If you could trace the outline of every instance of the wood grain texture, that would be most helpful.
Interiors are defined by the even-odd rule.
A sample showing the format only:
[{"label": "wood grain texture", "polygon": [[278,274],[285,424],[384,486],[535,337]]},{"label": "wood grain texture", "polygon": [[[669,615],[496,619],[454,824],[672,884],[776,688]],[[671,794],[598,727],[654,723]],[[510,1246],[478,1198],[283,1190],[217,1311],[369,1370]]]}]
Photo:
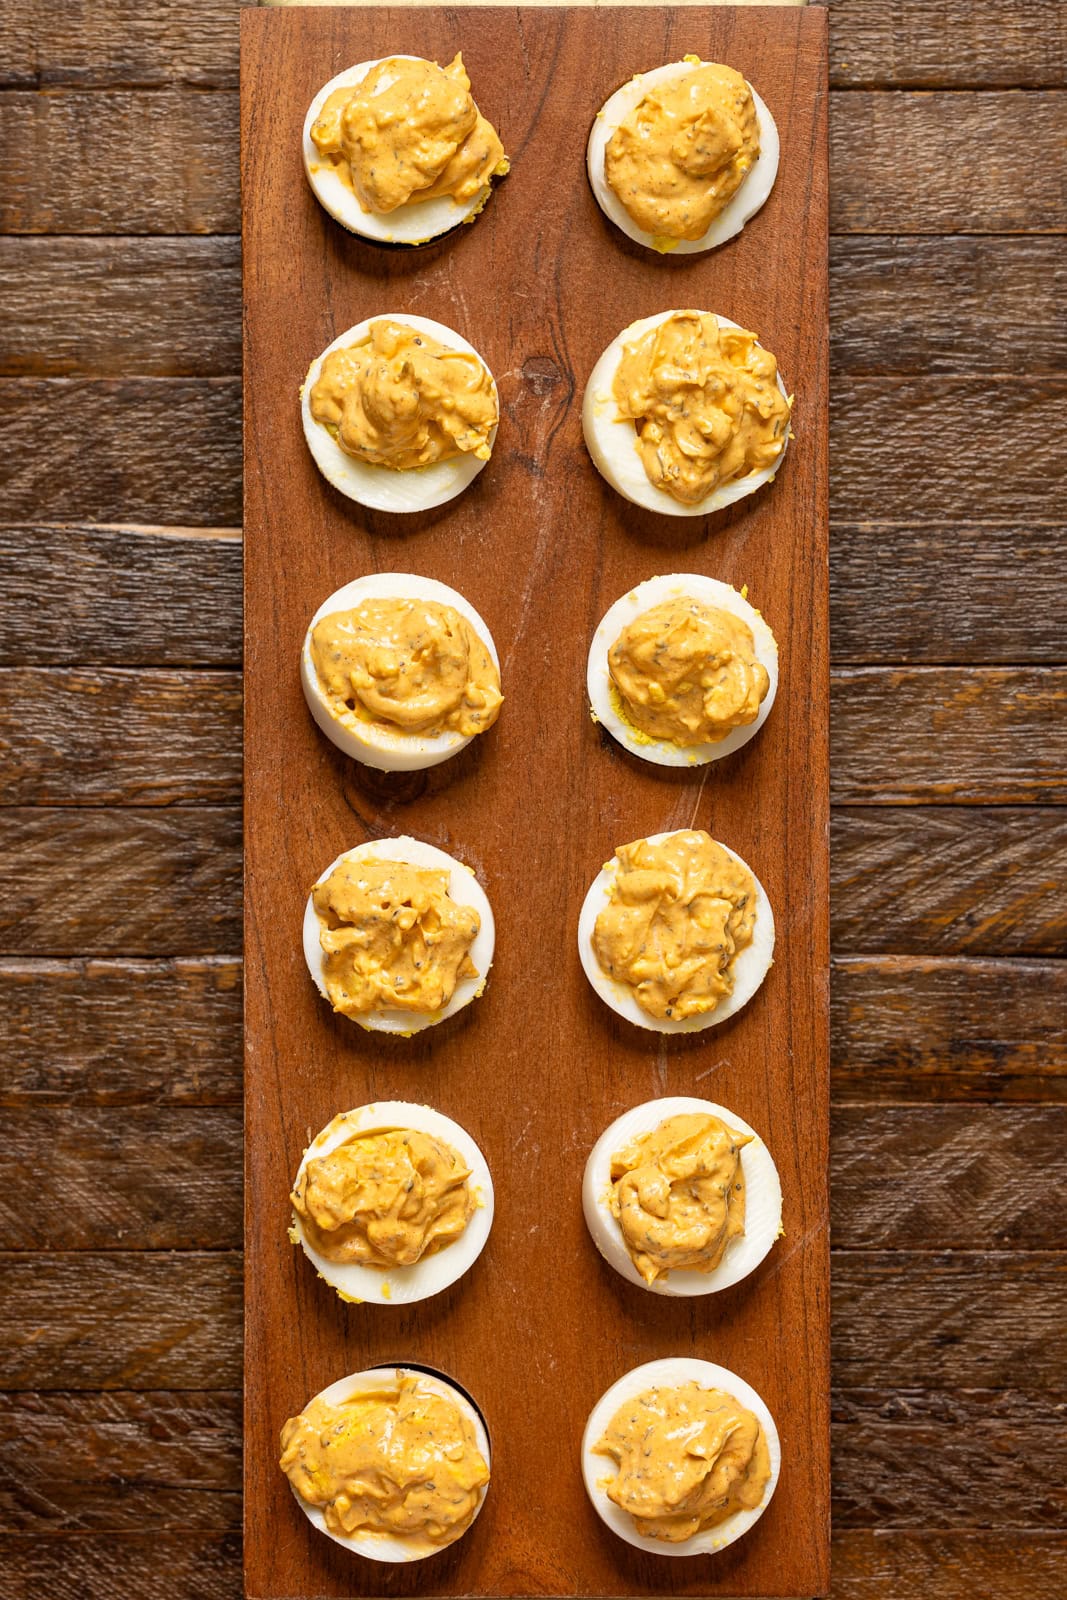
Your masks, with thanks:
[{"label": "wood grain texture", "polygon": [[241,546],[239,530],[184,530],[180,528],[32,525],[21,527],[0,526],[0,583],[7,601],[0,614],[0,665],[32,664],[192,666],[232,667],[241,660]]},{"label": "wood grain texture", "polygon": [[[0,379],[0,435],[6,455],[2,478],[7,518],[23,522],[76,521],[185,523],[205,526],[232,525],[240,521],[240,384],[234,379],[158,379],[133,377],[126,379]],[[49,449],[39,448],[47,436]]]},{"label": "wood grain texture", "polygon": [[[0,1255],[0,1284],[5,1306],[5,1333],[0,1349],[0,1391],[227,1390],[240,1386],[241,1266],[237,1253],[114,1251]],[[1061,1405],[1065,1402],[1062,1299],[1067,1271],[1062,1252],[986,1252],[934,1254],[901,1250],[834,1252],[832,1295],[836,1394],[870,1394],[873,1380],[887,1399],[896,1392],[1023,1391],[1037,1404]],[[314,1284],[307,1306],[308,1318],[343,1310],[325,1287]],[[397,1306],[390,1320],[391,1336],[402,1343],[410,1338],[417,1312]]]},{"label": "wood grain texture", "polygon": [[1058,163],[1047,164],[1040,152],[1052,153],[1060,143],[1066,101],[1062,91],[952,93],[949,108],[938,93],[884,93],[857,91],[837,99],[830,125],[833,190],[832,226],[835,232],[922,234],[1058,233],[1063,231],[1063,197]]},{"label": "wood grain texture", "polygon": [[[276,1427],[330,1379],[402,1352],[456,1374],[485,1408],[493,1434],[494,1487],[477,1524],[435,1572],[391,1580],[434,1595],[816,1593],[827,1585],[826,1380],[826,689],[824,412],[826,369],[822,12],[709,9],[682,20],[645,11],[612,10],[610,31],[592,11],[472,11],[466,26],[438,8],[403,13],[411,49],[438,58],[461,38],[472,81],[495,82],[517,166],[474,227],[419,257],[373,254],[327,222],[297,168],[265,156],[334,61],[379,56],[401,24],[398,13],[334,9],[244,15],[246,698],[246,1585],[251,1595],[350,1595],[381,1583],[309,1530],[276,1467]],[[583,376],[616,331],[662,295],[662,262],[609,232],[585,183],[554,184],[558,169],[580,171],[593,95],[587,62],[612,83],[648,48],[668,59],[688,48],[741,62],[766,89],[783,131],[783,164],[768,213],[719,258],[671,264],[689,288],[779,329],[777,352],[808,422],[772,494],[729,519],[716,538],[716,568],[729,578],[759,559],[762,605],[778,614],[800,693],[784,693],[743,771],[674,780],[611,749],[587,718],[557,716],[560,683],[580,683],[590,628],[615,597],[661,566],[665,536],[701,563],[700,529],[653,528],[602,484],[583,453],[578,412]],[[351,1101],[422,1095],[430,1071],[437,1101],[480,1137],[497,1171],[534,1159],[553,1220],[535,1227],[503,1181],[492,1235],[478,1269],[443,1299],[388,1319],[352,1319],[324,1300],[284,1242],[284,1202],[296,1145],[338,1109],[336,1086],[316,1066],[324,1054],[340,1061]],[[733,1297],[729,1325],[710,1307],[634,1304],[592,1258],[576,1198],[583,1153],[621,1107],[690,1080],[699,1055],[710,1069],[728,1047],[714,1083],[724,1103],[743,1103],[776,1152],[795,1240],[775,1269]],[[400,786],[362,778],[317,735],[289,665],[312,608],[359,565],[394,563],[396,537],[413,565],[461,588],[482,611],[500,643],[510,711],[465,767]],[[402,530],[337,500],[318,477],[293,417],[293,377],[351,316],[337,304],[341,280],[351,307],[387,293],[471,332],[500,383],[503,415],[495,457],[476,485],[444,512]],[[588,881],[617,840],[688,823],[695,817],[751,855],[781,914],[773,981],[717,1041],[666,1051],[608,1021],[567,946]],[[622,1371],[653,1356],[703,1349],[714,1326],[717,1355],[768,1395],[792,1462],[759,1529],[712,1570],[659,1561],[605,1536],[578,1483],[576,1448],[592,1400]],[[321,1007],[289,934],[317,871],[347,844],[405,829],[470,860],[500,910],[491,989],[460,1021],[389,1048]],[[537,235],[538,270],[514,253],[514,238]],[[518,856],[545,863],[513,893]],[[479,283],[495,285],[493,317],[472,298]],[[531,1437],[529,1415],[553,1415],[553,1426]],[[513,1359],[517,1329],[531,1362]]]},{"label": "wood grain texture", "polygon": [[1007,1595],[1015,1591],[1032,1600],[1058,1600],[1063,1563],[1067,1555],[1067,1538],[1060,1534],[995,1531],[965,1533],[926,1529],[897,1533],[846,1530],[834,1540],[834,1600],[898,1600],[901,1595],[937,1596],[937,1600],[972,1600],[976,1593],[993,1592]]},{"label": "wood grain texture", "polygon": [[1051,602],[1061,583],[1067,529],[1059,525],[1012,522],[1002,526],[978,522],[959,524],[933,519],[924,522],[831,524],[831,645],[835,658],[842,663],[958,663],[1009,662],[1021,664],[1059,663],[1063,655],[1063,631],[1059,606]]},{"label": "wood grain texture", "polygon": [[[0,528],[0,582],[9,601],[0,614],[0,664],[236,666],[241,658],[241,546],[239,530],[33,525]],[[839,665],[1018,663],[1036,665],[1059,663],[1063,653],[1060,613],[1048,600],[1059,582],[1066,531],[1060,526],[887,522],[830,524],[831,647]]]},{"label": "wood grain texture", "polygon": [[[103,1250],[126,1247],[131,1240],[150,1250],[234,1249],[241,1244],[240,1192],[241,1122],[236,1107],[109,1106],[9,1109],[5,1129],[8,1157],[0,1207],[0,1250]],[[1062,1106],[925,1106],[837,1106],[831,1114],[832,1183],[830,1217],[835,1249],[1055,1249],[1067,1182],[1067,1116]],[[1023,1167],[1033,1175],[1024,1187],[1017,1184]]]},{"label": "wood grain texture", "polygon": [[834,673],[832,699],[832,796],[835,802],[1061,804],[1067,799],[1067,668],[990,668],[976,669],[855,667]]},{"label": "wood grain texture", "polygon": [[241,788],[241,674],[203,670],[52,667],[0,668],[0,780],[4,804],[73,805],[81,806],[198,804],[238,800]]},{"label": "wood grain texture", "polygon": [[6,1066],[0,1085],[0,1103],[6,1107],[234,1105],[241,1099],[241,963],[232,957],[143,960],[50,960],[0,959],[0,1053]]},{"label": "wood grain texture", "polygon": [[853,956],[834,959],[831,988],[831,1041],[834,1095],[841,1102],[938,1101],[1063,1101],[1067,1095],[1067,962],[999,959]]},{"label": "wood grain texture", "polygon": [[240,949],[241,817],[233,808],[209,807],[168,810],[48,809],[0,808],[0,848],[9,869],[0,883],[0,953],[56,956],[230,954]]},{"label": "wood grain texture", "polygon": [[831,352],[834,371],[843,374],[1009,374],[1019,370],[1019,353],[1025,349],[1025,373],[1062,373],[1067,364],[1067,332],[1061,310],[1067,287],[1062,239],[1036,236],[893,237],[838,236],[831,243]]},{"label": "wood grain texture", "polygon": [[72,375],[182,377],[232,376],[240,368],[240,244],[237,238],[222,236],[207,238],[100,238],[0,237],[0,373],[5,376],[63,377]]},{"label": "wood grain texture", "polygon": [[[201,88],[235,88],[238,80],[237,13],[244,0],[201,0],[195,9],[175,8],[171,0],[108,0],[91,8],[75,4],[58,12],[42,0],[9,0],[0,23],[0,87],[25,89],[64,86],[87,88],[195,86]],[[830,84],[839,87],[1058,87],[1065,83],[1063,16],[1057,0],[1003,0],[997,7],[995,28],[965,0],[830,0]]]},{"label": "wood grain texture", "polygon": [[132,1240],[144,1251],[231,1248],[241,1243],[241,1118],[236,1108],[169,1107],[162,1109],[125,1107],[7,1110],[5,1114],[5,1182],[0,1195],[0,1250],[86,1250],[127,1248]]},{"label": "wood grain texture", "polygon": [[[53,238],[43,237],[0,238],[0,376],[230,376],[240,365],[240,248],[236,237]],[[832,370],[841,374],[979,374],[1016,371],[1021,347],[1027,350],[1026,372],[1062,372],[1067,363],[1067,333],[1059,311],[1067,286],[1060,240],[1040,237],[887,237],[854,235],[834,238],[831,245]]]},{"label": "wood grain texture", "polygon": [[905,955],[1060,955],[1067,933],[1067,816],[1058,808],[839,808],[833,817],[832,938],[838,953],[870,953],[876,950]]}]

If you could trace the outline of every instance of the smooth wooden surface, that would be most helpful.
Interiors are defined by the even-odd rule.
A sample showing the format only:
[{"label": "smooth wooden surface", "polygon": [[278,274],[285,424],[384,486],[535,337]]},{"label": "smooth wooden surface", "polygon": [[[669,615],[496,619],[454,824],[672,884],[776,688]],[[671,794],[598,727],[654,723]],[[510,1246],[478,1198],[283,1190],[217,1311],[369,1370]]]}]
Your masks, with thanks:
[{"label": "smooth wooden surface", "polygon": [[[0,1093],[6,1124],[16,1110],[27,1245],[2,1256],[0,1596],[5,1600],[235,1600],[240,1593],[240,1267],[233,1151],[240,1127],[240,815],[231,798],[209,806],[191,785],[167,804],[22,805],[1,818],[5,894],[0,963]],[[1029,1162],[999,1188],[1000,1229],[969,1198],[980,1188],[984,1151],[1012,1137],[1012,1111],[1064,1104],[1067,904],[1035,918],[1033,902],[1067,880],[1067,840],[1059,807],[1002,805],[996,775],[975,803],[850,801],[835,808],[833,851],[832,1091],[834,1107],[833,1594],[843,1600],[1059,1598],[1067,1547],[1042,1491],[1029,1501],[1005,1490],[1034,1470],[1053,1488],[1062,1482],[1064,1260],[1032,1230],[1057,1174]],[[1028,119],[1029,90],[1064,90],[1064,9],[1052,0],[834,0],[830,7],[833,237],[831,295],[834,516],[831,527],[832,651],[838,668],[1063,666],[1065,448],[1055,429],[1040,505],[1025,456],[1005,461],[996,499],[969,490],[965,465],[950,508],[926,497],[905,468],[919,442],[910,398],[933,395],[949,443],[960,419],[945,402],[954,379],[998,375],[996,394],[970,390],[983,439],[998,427],[998,400],[1065,374],[1061,236],[1003,229],[1022,167],[1062,160],[1046,121]],[[100,149],[93,192],[118,197],[87,234],[81,198],[55,205],[56,149],[28,169],[23,148],[4,145],[5,195],[17,179],[25,214],[51,212],[50,232],[0,237],[0,374],[27,382],[32,421],[18,448],[68,451],[77,471],[58,524],[48,508],[58,472],[38,471],[41,498],[11,499],[13,418],[1,410],[0,661],[9,666],[233,669],[240,666],[239,405],[224,412],[222,472],[178,430],[165,473],[142,454],[118,483],[95,465],[123,429],[126,457],[138,447],[138,401],[166,379],[238,378],[240,244],[232,234],[128,234],[122,205],[123,139]],[[0,14],[0,106],[57,98],[90,122],[104,95],[197,93],[204,125],[236,126],[238,0],[106,0],[60,8],[14,0]],[[879,1136],[882,1114],[949,1105],[970,1109],[906,1211],[931,1217],[921,1243],[858,1248],[843,1232],[857,1190],[895,1187]],[[205,1187],[218,1199],[216,1243],[205,1250],[203,1206],[188,1232],[174,1219],[171,1248],[148,1250],[152,1188],[122,1188],[137,1107],[158,1108],[155,1154],[165,1164],[173,1106],[178,1183],[192,1125],[203,1118]],[[940,681],[933,672],[904,722],[886,677],[878,723],[835,729],[833,781],[884,739],[886,780],[929,760]],[[35,1181],[64,1125],[62,1165],[83,1197],[89,1144],[98,1182],[123,1194],[107,1246],[83,1249],[62,1206],[31,1220]],[[187,119],[160,123],[158,213],[210,179],[237,217],[237,144],[203,147]],[[876,478],[886,505],[870,514],[861,429],[844,379],[913,379],[891,424],[903,467],[880,454]],[[962,219],[937,199],[949,155],[987,201]],[[854,84],[879,101],[879,164],[856,152]],[[65,437],[44,379],[81,378],[80,433]],[[982,126],[1011,118],[992,200]],[[857,1105],[870,1112],[858,1160],[836,1132]],[[923,232],[900,210],[898,166],[912,172]],[[20,780],[21,747],[0,748],[0,799]],[[1045,764],[1057,732],[1045,726],[1025,756]],[[932,105],[917,143],[910,118],[919,91]],[[138,522],[146,471],[152,488],[157,518]],[[136,380],[127,406],[105,381]],[[227,1107],[231,1140],[207,1140]],[[52,774],[66,763],[60,727]],[[98,740],[101,770],[118,757]],[[886,874],[901,892],[878,898]]]},{"label": "smooth wooden surface", "polygon": [[[463,24],[437,9],[248,12],[242,34],[245,351],[246,1243],[245,1573],[250,1596],[628,1594],[800,1595],[828,1585],[827,772],[825,15],[818,11],[613,11],[610,33],[591,10],[470,10]],[[772,489],[729,516],[670,530],[620,500],[591,468],[581,439],[580,393],[604,345],[638,313],[682,302],[717,308],[761,331],[796,391],[799,440]],[[498,1192],[494,1230],[477,1268],[446,1294],[415,1308],[345,1308],[286,1243],[287,1191],[307,1135],[341,1109],[386,1096],[428,1100],[466,1125],[485,1149]],[[432,1565],[393,1574],[353,1561],[308,1526],[277,1467],[277,1429],[313,1394],[344,1373],[403,1358],[445,1369],[477,1398],[493,1438],[493,1485],[472,1532]],[[579,1207],[582,1165],[599,1132],[626,1107],[664,1092],[712,1092],[763,1132],[783,1176],[785,1242],[762,1273],[728,1297],[681,1305],[627,1290],[591,1248]],[[403,25],[414,53],[445,60],[459,47],[486,106],[498,105],[515,168],[475,226],[417,256],[366,249],[332,225],[310,193],[299,160],[275,159],[318,85],[347,61],[379,58]],[[470,756],[427,774],[381,779],[340,757],[311,723],[292,667],[309,617],[324,597],[358,572],[401,566],[458,586],[488,621],[500,648],[507,714]],[[733,1022],[699,1039],[666,1041],[620,1024],[592,994],[575,956],[576,923],[585,888],[618,842],[693,823],[707,827],[751,860],[776,907],[776,965],[762,992]],[[669,1561],[633,1551],[604,1530],[582,1490],[578,1447],[592,1402],[639,1362],[678,1353],[710,1356],[751,1380],[776,1415],[788,1467],[757,1533],[710,1563]],[[363,514],[324,485],[306,448],[293,395],[310,359],[352,321],[398,305],[445,322],[473,340],[499,379],[503,422],[493,460],[474,486],[442,513],[406,520]],[[609,603],[666,562],[749,584],[778,635],[787,673],[773,722],[737,763],[677,776],[626,758],[589,721],[583,689],[589,635]],[[784,153],[773,199],[728,252],[676,264],[624,246],[603,221],[583,176],[584,140],[600,100],[644,59],[652,34],[656,56],[737,60],[775,108]],[[475,866],[497,913],[497,949],[486,996],[454,1022],[408,1041],[385,1041],[328,1012],[293,949],[309,885],[342,848],[409,831]]]}]

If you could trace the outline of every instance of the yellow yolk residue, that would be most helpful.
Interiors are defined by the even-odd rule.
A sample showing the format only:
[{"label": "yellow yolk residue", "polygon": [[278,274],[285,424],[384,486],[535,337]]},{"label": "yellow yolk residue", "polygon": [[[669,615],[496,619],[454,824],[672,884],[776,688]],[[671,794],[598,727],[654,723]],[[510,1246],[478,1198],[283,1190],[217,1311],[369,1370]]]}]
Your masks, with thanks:
[{"label": "yellow yolk residue", "polygon": [[470,738],[493,725],[502,703],[499,672],[484,642],[464,616],[448,605],[419,599],[366,599],[353,610],[328,614],[315,624],[311,638],[311,658],[334,717],[342,724],[378,723],[391,731],[413,736],[454,732]]},{"label": "yellow yolk residue", "polygon": [[372,322],[365,339],[326,355],[309,397],[312,418],[327,428],[343,451],[370,464],[405,471],[468,453],[486,461],[492,452],[488,437],[500,418],[496,390],[489,372],[476,355],[445,346],[431,336],[404,324],[383,319]]},{"label": "yellow yolk residue", "polygon": [[734,1131],[713,1114],[687,1113],[666,1118],[655,1130],[639,1136],[611,1158],[611,1210],[619,1224],[628,1253],[646,1283],[651,1284],[676,1269],[709,1273],[719,1266],[730,1242],[745,1232],[745,1185],[739,1152],[752,1138]]},{"label": "yellow yolk residue", "polygon": [[770,1477],[770,1460],[765,1436],[757,1417],[728,1394],[691,1382],[675,1388],[655,1388],[621,1405],[595,1450],[618,1463],[619,1474],[605,1486],[608,1497],[632,1517],[640,1535],[678,1543],[742,1510],[760,1505]]},{"label": "yellow yolk residue", "polygon": [[398,1372],[394,1383],[334,1405],[317,1398],[282,1427],[280,1465],[303,1502],[322,1510],[328,1531],[344,1537],[362,1534],[389,1535],[410,1541],[415,1548],[442,1547],[457,1539],[471,1524],[489,1477],[488,1465],[478,1448],[473,1424],[453,1400],[439,1393],[418,1374]]},{"label": "yellow yolk residue", "polygon": [[449,872],[390,860],[365,858],[344,860],[311,893],[319,920],[325,984],[334,1010],[354,1018],[383,1007],[422,1013],[434,1013],[449,1003],[459,979],[478,975],[468,953],[481,925],[475,909],[455,903],[449,894]]},{"label": "yellow yolk residue", "polygon": [[751,943],[755,924],[756,887],[751,874],[703,830],[681,830],[654,844],[645,838],[615,850],[617,866],[609,902],[596,919],[591,943],[601,967],[612,979],[631,987],[639,1007],[657,1019],[683,1019],[710,1014],[733,990],[732,965],[737,954]]},{"label": "yellow yolk residue", "polygon": [[456,1241],[463,1232],[476,1206],[469,1184],[470,1171],[457,1151],[441,1139],[414,1129],[401,1128],[357,1134],[325,1155],[309,1159],[290,1198],[313,1248],[331,1262],[386,1267],[408,1266]]},{"label": "yellow yolk residue", "polygon": [[376,64],[355,87],[335,90],[327,99],[311,129],[311,138],[321,156],[332,164],[366,213],[388,214],[404,204],[451,195],[459,204],[471,200],[489,185],[491,177],[506,174],[509,164],[497,133],[476,107],[460,53],[445,69],[428,60],[392,57]]},{"label": "yellow yolk residue", "polygon": [[696,504],[718,487],[774,465],[783,451],[788,435],[791,405],[778,388],[776,359],[746,330],[721,327],[713,314],[684,310],[675,312],[625,347],[612,386],[620,420],[634,421],[637,447],[648,481],[683,504]]},{"label": "yellow yolk residue", "polygon": [[746,622],[732,613],[683,597],[662,603],[639,615],[623,629],[608,651],[608,667],[626,719],[647,736],[685,747],[722,740],[734,729],[754,722],[769,687],[768,673],[756,657],[753,633]]},{"label": "yellow yolk residue", "polygon": [[612,134],[605,151],[605,177],[636,226],[666,243],[700,240],[739,188],[759,156],[759,125],[751,91],[741,74],[722,64],[694,65],[688,73],[652,87]]}]

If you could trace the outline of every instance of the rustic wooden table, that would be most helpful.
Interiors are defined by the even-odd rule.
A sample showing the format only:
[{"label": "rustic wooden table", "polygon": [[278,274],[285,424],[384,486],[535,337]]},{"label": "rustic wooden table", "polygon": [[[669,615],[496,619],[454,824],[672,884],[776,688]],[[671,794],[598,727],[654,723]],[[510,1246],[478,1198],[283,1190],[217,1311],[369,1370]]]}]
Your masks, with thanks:
[{"label": "rustic wooden table", "polygon": [[[0,23],[1,276],[0,770],[3,776],[0,995],[6,1180],[0,1194],[1,1598],[212,1600],[239,1595],[240,1173],[240,304],[237,171],[237,0],[99,0],[94,7],[9,0]],[[833,97],[834,1299],[835,1594],[843,1597],[1053,1595],[1067,1472],[1061,1450],[1064,1321],[1055,1198],[1063,1182],[1067,887],[1063,482],[1067,347],[1063,172],[1067,14],[1056,0],[832,0]]]}]

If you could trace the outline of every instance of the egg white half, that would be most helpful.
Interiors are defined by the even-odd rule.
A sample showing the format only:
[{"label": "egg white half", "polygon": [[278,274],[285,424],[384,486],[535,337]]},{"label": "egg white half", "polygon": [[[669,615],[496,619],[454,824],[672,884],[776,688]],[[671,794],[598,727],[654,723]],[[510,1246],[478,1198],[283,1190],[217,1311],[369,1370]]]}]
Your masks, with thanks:
[{"label": "egg white half", "polygon": [[[582,416],[584,439],[594,463],[607,482],[622,496],[645,509],[665,515],[680,517],[705,516],[735,503],[774,479],[786,453],[791,432],[788,428],[780,454],[771,466],[719,486],[695,505],[684,505],[650,482],[638,451],[636,430],[633,419],[618,417],[612,386],[626,347],[682,309],[677,307],[633,322],[613,339],[594,366],[584,392]],[[721,328],[740,328],[739,324],[712,312]],[[777,384],[784,398],[789,398],[780,371]]]},{"label": "egg white half", "polygon": [[[606,1391],[591,1412],[582,1440],[582,1469],[585,1485],[595,1510],[607,1526],[627,1543],[646,1552],[671,1557],[714,1554],[747,1533],[770,1502],[776,1488],[781,1469],[781,1447],[774,1419],[762,1398],[749,1384],[725,1367],[692,1357],[670,1357],[641,1365],[628,1372]],[[767,1441],[771,1472],[762,1501],[755,1509],[738,1511],[721,1523],[676,1544],[639,1535],[632,1517],[608,1498],[603,1485],[618,1474],[612,1459],[593,1452],[620,1406],[655,1387],[677,1387],[691,1382],[726,1392],[757,1416]]]},{"label": "egg white half", "polygon": [[[683,767],[706,764],[734,753],[755,736],[770,713],[778,687],[778,647],[772,631],[760,613],[732,586],[700,574],[672,574],[650,578],[622,596],[608,611],[593,634],[587,665],[587,690],[593,715],[623,747],[642,759],[662,766]],[[623,630],[640,615],[665,602],[682,598],[695,600],[711,608],[727,611],[745,621],[753,633],[756,657],[768,672],[769,688],[753,723],[734,729],[720,741],[684,747],[645,735],[620,713],[621,699],[613,688],[607,654]]]},{"label": "egg white half", "polygon": [[437,735],[407,734],[380,724],[359,722],[354,716],[345,724],[337,719],[315,669],[311,647],[312,630],[323,617],[342,611],[352,611],[367,599],[416,599],[451,606],[468,621],[487,649],[499,672],[499,657],[490,630],[474,607],[457,591],[443,583],[414,574],[402,573],[374,573],[358,578],[334,592],[318,607],[305,634],[300,661],[301,682],[307,704],[318,727],[340,750],[369,767],[385,771],[413,771],[437,765],[457,753],[479,735],[465,736],[450,730]]},{"label": "egg white half", "polygon": [[462,1234],[450,1244],[410,1265],[385,1268],[331,1261],[315,1250],[297,1213],[292,1216],[292,1232],[321,1278],[346,1301],[406,1305],[431,1297],[457,1281],[475,1263],[488,1238],[494,1214],[494,1192],[488,1165],[477,1143],[459,1124],[428,1106],[406,1102],[378,1102],[336,1115],[305,1150],[292,1187],[298,1187],[309,1160],[326,1156],[355,1136],[398,1129],[413,1129],[441,1139],[458,1152],[470,1170],[469,1186],[476,1206]]},{"label": "egg white half", "polygon": [[[628,1281],[645,1290],[668,1297],[687,1297],[714,1293],[739,1283],[759,1266],[778,1238],[781,1225],[782,1201],[780,1179],[770,1152],[751,1126],[733,1112],[713,1102],[689,1096],[673,1096],[646,1102],[623,1114],[601,1135],[587,1159],[582,1186],[583,1213],[594,1243],[605,1260]],[[672,1269],[666,1276],[646,1285],[631,1257],[609,1202],[612,1189],[611,1166],[613,1157],[637,1137],[652,1132],[673,1115],[712,1114],[734,1130],[753,1137],[739,1154],[745,1183],[745,1232],[730,1242],[719,1266],[709,1273]]]},{"label": "egg white half", "polygon": [[[339,1404],[363,1392],[376,1390],[384,1383],[392,1382],[396,1373],[412,1370],[418,1378],[455,1403],[473,1425],[478,1449],[491,1470],[489,1437],[481,1414],[460,1390],[441,1375],[423,1370],[392,1366],[365,1370],[338,1380],[313,1397],[331,1404]],[[327,1528],[323,1509],[306,1503],[289,1480],[293,1496],[314,1527],[336,1543],[356,1554],[379,1562],[404,1563],[425,1559],[450,1546],[420,1547],[398,1536],[363,1531],[350,1538],[336,1534]],[[484,1485],[471,1527],[480,1513],[489,1487]]]},{"label": "egg white half", "polygon": [[[495,949],[495,923],[488,899],[473,871],[447,853],[418,839],[402,835],[395,838],[369,841],[339,855],[316,880],[316,886],[325,880],[343,860],[363,858],[402,861],[418,867],[447,871],[449,895],[457,905],[472,907],[480,916],[480,927],[468,954],[478,972],[476,977],[459,979],[449,1003],[436,1013],[420,1013],[385,1007],[350,1019],[366,1029],[408,1036],[447,1019],[483,993]],[[303,921],[302,944],[309,971],[322,997],[328,1000],[324,966],[324,955],[319,938],[321,923],[309,893]]]},{"label": "egg white half", "polygon": [[[756,892],[756,914],[752,941],[735,958],[732,968],[734,984],[731,994],[723,998],[712,1012],[693,1018],[654,1018],[640,1007],[631,986],[613,980],[601,967],[591,942],[597,917],[609,904],[619,864],[614,854],[592,882],[581,909],[578,928],[579,956],[587,978],[598,996],[621,1017],[639,1027],[662,1033],[694,1033],[723,1022],[740,1010],[758,990],[772,964],[775,938],[773,914],[765,890],[747,862],[728,846],[722,845],[729,855],[752,875]],[[658,844],[672,837],[672,831],[648,836],[649,843]]]},{"label": "egg white half", "polygon": [[604,214],[634,242],[663,254],[701,253],[717,247],[739,233],[770,195],[779,168],[780,142],[777,127],[767,105],[749,83],[756,111],[760,143],[760,156],[730,200],[699,240],[656,244],[656,237],[638,227],[606,180],[605,149],[620,123],[634,110],[649,91],[662,84],[684,76],[707,63],[682,60],[636,75],[607,99],[594,120],[587,146],[587,170],[593,193]]},{"label": "egg white half", "polygon": [[[468,453],[421,467],[399,470],[366,462],[344,452],[325,426],[313,420],[310,393],[319,376],[325,359],[333,351],[356,343],[368,334],[372,321],[393,321],[430,336],[451,349],[474,355],[489,370],[479,353],[455,331],[431,319],[402,312],[384,312],[361,321],[339,336],[312,362],[300,391],[302,425],[307,443],[320,473],[342,494],[366,508],[396,513],[407,513],[427,510],[448,502],[462,492],[487,465],[487,461]],[[494,425],[489,435],[490,450],[494,445],[499,425]],[[499,403],[494,379],[493,392]]]},{"label": "egg white half", "polygon": [[380,58],[358,64],[336,75],[320,89],[312,101],[305,119],[302,136],[302,152],[305,171],[314,194],[327,212],[349,231],[379,243],[418,245],[439,236],[476,215],[485,204],[491,191],[487,184],[468,201],[458,202],[450,196],[410,202],[384,214],[364,211],[354,193],[343,181],[333,164],[319,152],[311,137],[311,129],[327,99],[336,89],[355,88],[382,59],[420,60],[425,58],[408,55],[398,55],[394,58]]}]

